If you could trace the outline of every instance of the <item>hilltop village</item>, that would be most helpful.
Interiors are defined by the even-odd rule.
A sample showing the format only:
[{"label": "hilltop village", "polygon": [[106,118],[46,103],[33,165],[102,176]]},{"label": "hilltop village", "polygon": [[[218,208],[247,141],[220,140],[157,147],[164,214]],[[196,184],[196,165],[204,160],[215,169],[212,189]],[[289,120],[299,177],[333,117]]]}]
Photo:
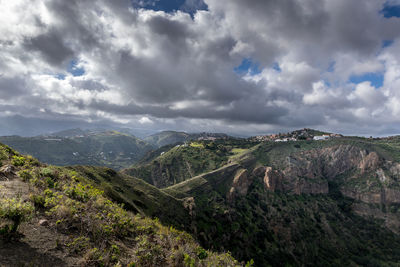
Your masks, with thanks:
[{"label": "hilltop village", "polygon": [[309,140],[327,140],[331,138],[339,138],[344,136],[340,134],[323,132],[307,128],[303,128],[305,129],[296,130],[292,132],[286,133],[282,133],[266,135],[261,135],[255,136],[250,138],[250,141],[255,141],[253,142],[262,141],[286,142],[290,141]]}]

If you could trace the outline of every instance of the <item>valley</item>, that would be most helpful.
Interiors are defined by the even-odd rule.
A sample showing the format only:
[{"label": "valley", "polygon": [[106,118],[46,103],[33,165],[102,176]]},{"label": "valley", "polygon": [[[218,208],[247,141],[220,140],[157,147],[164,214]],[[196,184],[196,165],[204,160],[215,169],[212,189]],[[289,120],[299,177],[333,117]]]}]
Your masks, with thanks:
[{"label": "valley", "polygon": [[[338,136],[327,140],[299,139],[295,141],[285,141],[226,138],[206,140],[202,139],[190,140],[153,149],[131,166],[120,171],[103,167],[78,165],[67,167],[48,166],[34,163],[44,167],[24,166],[15,174],[20,179],[36,183],[53,191],[69,192],[62,184],[69,179],[81,183],[87,183],[101,191],[106,197],[134,214],[158,219],[161,223],[189,233],[203,248],[221,253],[229,251],[235,259],[243,264],[254,262],[255,266],[281,266],[283,262],[288,266],[332,266],[345,265],[396,266],[400,261],[400,141],[399,137],[381,138],[368,138]],[[37,168],[47,169],[44,173]]]}]

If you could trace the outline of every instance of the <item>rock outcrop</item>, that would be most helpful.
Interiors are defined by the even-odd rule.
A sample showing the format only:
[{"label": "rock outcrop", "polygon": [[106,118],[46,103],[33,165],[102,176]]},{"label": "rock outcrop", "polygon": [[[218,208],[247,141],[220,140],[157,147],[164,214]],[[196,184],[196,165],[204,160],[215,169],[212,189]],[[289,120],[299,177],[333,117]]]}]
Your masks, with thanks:
[{"label": "rock outcrop", "polygon": [[251,177],[248,173],[248,169],[239,169],[236,173],[232,182],[232,184],[230,189],[228,193],[227,200],[232,201],[236,195],[243,196],[247,194],[248,189],[252,182],[252,178]]},{"label": "rock outcrop", "polygon": [[297,194],[325,194],[329,193],[328,181],[335,181],[340,175],[344,180],[341,182],[342,186],[342,193],[346,196],[368,203],[400,203],[400,191],[389,186],[393,180],[400,177],[400,164],[384,160],[374,151],[370,152],[357,146],[347,145],[342,144],[318,149],[307,150],[287,156],[284,162],[272,167],[268,166],[258,167],[253,170],[253,175],[263,177],[263,181],[266,189],[270,191],[280,191]]},{"label": "rock outcrop", "polygon": [[265,171],[263,181],[266,188],[268,190],[273,192],[277,190],[280,191],[283,189],[282,186],[282,182],[283,178],[282,174],[278,171],[272,169],[272,167],[265,167]]}]

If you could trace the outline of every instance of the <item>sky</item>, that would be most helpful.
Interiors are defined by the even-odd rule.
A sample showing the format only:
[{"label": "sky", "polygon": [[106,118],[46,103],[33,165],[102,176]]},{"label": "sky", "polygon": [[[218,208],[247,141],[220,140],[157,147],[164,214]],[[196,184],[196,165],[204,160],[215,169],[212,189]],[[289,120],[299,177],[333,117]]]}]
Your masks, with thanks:
[{"label": "sky", "polygon": [[149,132],[168,130],[223,132],[246,136],[287,131],[306,127],[352,135],[382,136],[400,134],[400,0],[199,0],[0,0],[0,135],[15,134],[29,136],[71,128],[117,127]]}]

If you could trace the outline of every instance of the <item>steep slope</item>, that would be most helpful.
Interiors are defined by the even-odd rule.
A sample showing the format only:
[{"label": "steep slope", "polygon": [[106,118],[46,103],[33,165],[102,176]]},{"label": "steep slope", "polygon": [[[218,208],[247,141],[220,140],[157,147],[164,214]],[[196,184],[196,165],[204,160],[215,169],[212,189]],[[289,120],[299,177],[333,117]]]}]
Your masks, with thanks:
[{"label": "steep slope", "polygon": [[23,153],[32,155],[45,163],[63,166],[80,164],[81,165],[106,166],[116,169],[120,169],[131,165],[136,162],[153,148],[150,145],[133,136],[113,131],[97,133],[91,133],[83,135],[76,135],[65,137],[69,134],[76,134],[81,132],[76,130],[63,132],[64,136],[42,137],[44,136],[28,138],[16,136],[0,137],[0,141]]},{"label": "steep slope", "polygon": [[265,266],[269,264],[280,266],[285,263],[297,266],[346,265],[396,266],[400,261],[400,240],[399,231],[400,213],[398,209],[399,163],[399,151],[395,149],[397,143],[359,138],[340,138],[324,141],[302,141],[282,143],[275,142],[253,143],[251,148],[242,147],[238,156],[228,156],[227,164],[209,172],[190,178],[162,190],[168,194],[180,199],[186,199],[190,208],[191,222],[191,230],[206,247],[215,249],[222,248],[230,250],[235,257],[244,260],[254,258],[257,266]]},{"label": "steep slope", "polygon": [[[161,198],[171,204],[170,208],[184,210],[183,203],[143,182],[130,180],[130,188],[123,192],[119,186],[126,185],[125,177],[108,168],[82,167],[65,168],[45,165],[30,157],[23,156],[9,148],[0,144],[0,230],[0,266],[161,266],[240,266],[229,254],[217,254],[200,247],[190,235],[171,227],[167,227],[145,215],[149,212],[161,212],[157,205],[149,204]],[[124,209],[123,206],[110,200],[108,196],[128,204],[135,214]],[[107,185],[112,180],[113,186]]]}]

